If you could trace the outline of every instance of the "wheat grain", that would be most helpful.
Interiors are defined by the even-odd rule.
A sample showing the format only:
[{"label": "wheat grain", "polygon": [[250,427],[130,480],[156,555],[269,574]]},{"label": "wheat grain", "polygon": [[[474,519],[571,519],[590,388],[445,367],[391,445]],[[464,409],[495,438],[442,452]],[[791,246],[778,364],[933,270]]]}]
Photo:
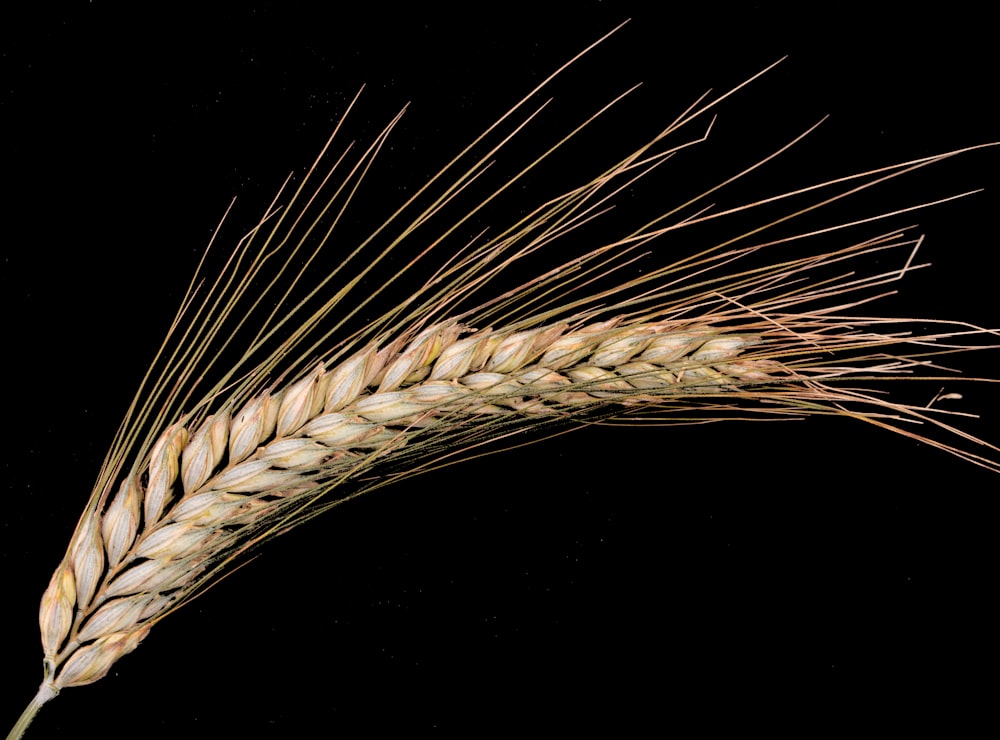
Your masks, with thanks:
[{"label": "wheat grain", "polygon": [[[545,292],[565,283],[585,286],[612,248],[620,257],[679,226],[649,226],[475,308],[456,309],[464,295],[487,285],[511,253],[520,258],[587,222],[617,183],[667,159],[644,147],[588,184],[555,200],[499,237],[469,251],[447,269],[447,291],[435,292],[440,275],[366,331],[327,350],[329,333],[323,324],[343,295],[313,314],[298,314],[303,326],[260,362],[237,365],[200,398],[192,396],[191,370],[224,335],[216,328],[181,345],[192,353],[167,367],[189,394],[172,397],[175,386],[161,381],[149,394],[164,404],[146,423],[148,436],[126,426],[66,555],[43,599],[40,617],[47,675],[34,709],[62,688],[94,682],[144,638],[153,624],[191,596],[243,550],[349,497],[438,463],[434,456],[493,440],[521,427],[624,412],[703,415],[749,407],[773,414],[842,413],[886,426],[903,417],[937,423],[932,413],[832,385],[843,379],[931,372],[925,353],[952,351],[942,340],[976,334],[975,327],[949,326],[914,337],[879,330],[880,320],[841,315],[862,301],[815,309],[822,301],[898,279],[910,265],[866,280],[847,279],[803,290],[792,285],[806,273],[854,257],[894,248],[913,249],[916,241],[892,232],[842,250],[717,278],[701,276],[768,244],[758,242],[743,252],[726,243],[718,251],[563,305],[549,301]],[[191,326],[222,327],[251,282],[248,276],[193,320]],[[865,185],[941,159],[934,157],[866,175]],[[410,235],[450,197],[451,189],[402,231]],[[255,349],[283,319],[270,315],[250,346]],[[935,442],[982,465],[996,467],[990,458]],[[274,231],[263,246],[288,242],[288,233]],[[457,179],[456,190],[479,174],[479,165]],[[472,329],[493,318],[501,329]],[[257,233],[274,221],[286,218],[268,214]],[[270,379],[283,374],[296,378],[287,384]],[[685,228],[703,219],[697,216],[681,222]],[[881,353],[905,346],[899,357]],[[363,158],[346,182],[369,161]],[[338,489],[356,484],[345,497]]]}]

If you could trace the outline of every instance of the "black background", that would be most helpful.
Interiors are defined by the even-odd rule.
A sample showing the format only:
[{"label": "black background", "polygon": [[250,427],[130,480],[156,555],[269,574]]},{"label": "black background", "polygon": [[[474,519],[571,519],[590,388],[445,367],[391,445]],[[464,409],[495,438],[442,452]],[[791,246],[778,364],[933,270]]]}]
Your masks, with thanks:
[{"label": "black background", "polygon": [[[362,736],[406,730],[477,736],[496,729],[560,734],[598,728],[626,737],[643,727],[818,729],[873,715],[882,725],[976,717],[988,695],[977,673],[995,673],[996,476],[917,443],[845,421],[815,419],[800,423],[592,429],[413,480],[338,509],[262,550],[261,557],[170,618],[98,685],[66,691],[35,720],[32,738],[92,732],[115,737]],[[233,195],[239,198],[232,234],[250,225],[288,171],[306,166],[359,86],[367,82],[352,135],[371,138],[400,106],[413,101],[368,197],[374,217],[403,199],[480,130],[575,52],[629,16],[634,21],[566,74],[553,90],[556,102],[533,136],[544,143],[614,94],[641,80],[643,88],[577,156],[597,166],[652,133],[708,88],[725,89],[788,53],[787,62],[722,108],[712,147],[690,159],[682,182],[668,178],[635,196],[651,204],[725,177],[830,113],[830,122],[747,186],[768,193],[871,167],[1000,138],[991,96],[998,67],[987,21],[951,3],[942,15],[864,13],[861,6],[787,14],[770,3],[679,11],[621,3],[579,2],[557,10],[519,3],[397,11],[383,5],[331,11],[293,2],[198,6],[69,2],[4,22],[0,90],[5,190],[2,278],[5,324],[5,503],[0,512],[0,562],[3,566],[4,722],[12,723],[41,677],[35,606],[75,524],[107,445],[208,237]],[[982,194],[919,214],[930,270],[915,273],[883,311],[995,324],[997,153],[986,150],[852,202],[858,214],[986,186]],[[1000,402],[990,387],[962,385],[962,409],[984,415],[963,427],[995,441]],[[995,354],[956,361],[966,373],[997,376]],[[563,183],[556,171],[530,182],[543,193]]]}]

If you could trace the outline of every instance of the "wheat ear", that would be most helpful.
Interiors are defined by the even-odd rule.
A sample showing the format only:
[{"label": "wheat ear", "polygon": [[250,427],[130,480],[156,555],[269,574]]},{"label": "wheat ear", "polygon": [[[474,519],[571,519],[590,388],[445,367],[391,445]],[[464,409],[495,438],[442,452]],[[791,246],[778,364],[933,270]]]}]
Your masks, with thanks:
[{"label": "wheat ear", "polygon": [[[398,117],[350,164],[344,154],[325,174],[316,163],[282,209],[276,205],[228,256],[221,276],[205,290],[194,280],[160,355],[123,424],[64,557],[43,596],[40,611],[44,666],[43,686],[9,737],[19,737],[40,707],[63,689],[95,682],[145,638],[154,624],[205,588],[235,560],[265,540],[353,497],[440,465],[523,430],[552,431],[568,424],[624,417],[689,422],[743,415],[794,417],[829,414],[847,416],[923,440],[988,469],[998,470],[997,449],[953,427],[944,413],[887,399],[864,384],[938,377],[937,357],[985,345],[983,329],[958,323],[933,322],[933,330],[909,331],[908,322],[859,315],[856,311],[913,268],[919,240],[895,229],[819,254],[754,264],[758,252],[833,234],[928,204],[817,230],[774,234],[795,218],[959,151],[837,179],[723,212],[701,207],[714,188],[645,225],[492,295],[495,282],[557,240],[590,225],[621,190],[648,176],[704,135],[668,147],[667,137],[703,118],[731,93],[693,104],[653,139],[581,186],[551,199],[497,235],[470,241],[375,321],[359,321],[359,311],[383,294],[383,288],[358,298],[357,285],[389,253],[413,239],[487,169],[491,158],[537,114],[524,98],[322,279],[306,286],[307,271],[393,129]],[[802,196],[811,199],[684,259],[629,279],[618,277],[655,239]],[[900,251],[899,267],[865,277],[836,272],[843,263]],[[462,213],[409,264],[415,265],[496,195]],[[254,293],[269,257],[288,255],[261,295]],[[245,347],[232,367],[216,368],[214,358],[235,346]],[[500,189],[506,189],[546,157],[546,153]],[[581,130],[613,106],[613,101],[581,125]]]},{"label": "wheat ear", "polygon": [[237,410],[222,409],[194,426],[177,423],[155,440],[144,479],[128,476],[114,495],[101,500],[82,519],[67,554],[42,599],[40,617],[46,676],[42,697],[101,679],[117,659],[133,650],[159,619],[185,599],[263,527],[286,526],[304,506],[310,516],[315,500],[331,485],[374,472],[373,462],[390,469],[415,453],[426,458],[425,446],[452,447],[478,437],[485,417],[493,437],[499,424],[537,426],[539,419],[562,420],[588,412],[675,405],[689,412],[696,403],[741,400],[773,403],[772,412],[794,412],[808,404],[857,403],[859,395],[826,388],[821,381],[844,373],[793,362],[804,341],[826,349],[867,349],[884,345],[884,336],[827,336],[828,328],[813,317],[810,327],[789,325],[759,334],[672,322],[623,324],[616,319],[572,328],[562,323],[518,332],[471,331],[458,324],[430,327],[407,344],[365,349],[327,371],[321,364],[303,378],[283,388],[262,393]]}]

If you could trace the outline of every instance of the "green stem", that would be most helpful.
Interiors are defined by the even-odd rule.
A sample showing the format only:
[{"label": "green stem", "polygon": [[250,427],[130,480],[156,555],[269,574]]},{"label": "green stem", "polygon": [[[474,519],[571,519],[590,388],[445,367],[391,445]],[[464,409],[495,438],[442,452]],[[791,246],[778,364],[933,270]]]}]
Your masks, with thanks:
[{"label": "green stem", "polygon": [[59,693],[57,689],[47,683],[42,683],[34,697],[25,709],[10,732],[7,736],[7,740],[20,740],[37,713],[41,707]]}]

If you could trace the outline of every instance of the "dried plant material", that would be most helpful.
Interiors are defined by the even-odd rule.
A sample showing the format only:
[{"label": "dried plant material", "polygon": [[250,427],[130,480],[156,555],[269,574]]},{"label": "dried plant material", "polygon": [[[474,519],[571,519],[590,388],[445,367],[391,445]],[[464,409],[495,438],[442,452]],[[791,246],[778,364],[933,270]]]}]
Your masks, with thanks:
[{"label": "dried plant material", "polygon": [[[428,238],[426,229],[447,208],[462,208],[464,191],[538,111],[531,107],[542,84],[465,150],[329,274],[315,278],[310,268],[342,210],[353,206],[354,192],[400,119],[396,117],[372,143],[336,155],[337,133],[295,191],[282,191],[260,223],[227,255],[223,275],[193,284],[129,417],[123,424],[67,551],[43,596],[39,615],[46,672],[40,692],[11,736],[18,737],[39,707],[62,689],[94,683],[143,640],[158,621],[200,592],[251,548],[338,504],[392,482],[448,463],[523,431],[539,435],[586,423],[625,419],[687,423],[739,417],[846,416],[913,437],[993,471],[999,467],[997,449],[958,430],[945,412],[882,395],[881,384],[942,377],[936,358],[992,344],[990,333],[963,323],[883,319],[860,312],[882,289],[915,268],[919,237],[890,227],[819,253],[759,261],[761,252],[846,231],[846,225],[772,236],[786,221],[962,151],[916,159],[723,211],[708,209],[705,192],[679,209],[509,287],[512,270],[598,220],[613,198],[667,164],[672,155],[703,139],[716,106],[736,91],[698,101],[649,142],[503,230],[491,231],[441,258],[442,267],[423,277],[421,258],[451,242]],[[633,275],[631,262],[666,236],[805,196],[814,200],[706,247],[698,254]],[[407,268],[425,281],[370,322],[356,320],[359,310],[379,304],[384,288],[362,293],[356,287],[388,254],[412,245],[421,250]],[[895,266],[864,277],[840,267],[880,254],[893,255]],[[215,359],[234,347],[240,358],[229,368]],[[460,226],[482,206],[473,203],[453,221]],[[285,253],[274,275],[266,258]],[[583,129],[608,112],[610,105],[582,123]]]}]

